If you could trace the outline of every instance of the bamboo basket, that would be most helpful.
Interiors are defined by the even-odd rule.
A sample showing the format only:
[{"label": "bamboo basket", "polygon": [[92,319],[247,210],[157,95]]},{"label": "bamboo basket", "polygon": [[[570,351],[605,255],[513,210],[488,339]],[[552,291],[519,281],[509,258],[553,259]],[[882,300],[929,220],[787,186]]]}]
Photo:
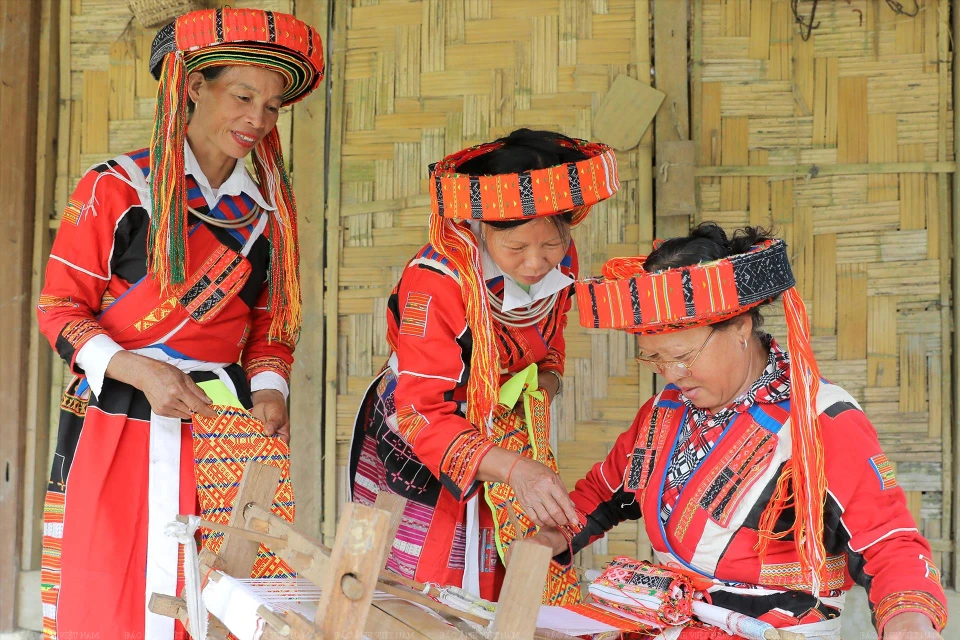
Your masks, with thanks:
[{"label": "bamboo basket", "polygon": [[151,28],[160,26],[182,14],[204,8],[204,0],[127,0],[128,5],[142,26],[146,28]]}]

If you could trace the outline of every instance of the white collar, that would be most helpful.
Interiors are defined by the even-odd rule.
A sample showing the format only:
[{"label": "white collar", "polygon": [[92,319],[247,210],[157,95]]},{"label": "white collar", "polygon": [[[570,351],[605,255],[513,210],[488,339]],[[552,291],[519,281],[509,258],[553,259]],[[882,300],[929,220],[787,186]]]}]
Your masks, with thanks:
[{"label": "white collar", "polygon": [[231,174],[225,182],[217,189],[211,187],[208,179],[203,173],[188,141],[185,141],[185,173],[193,176],[210,209],[214,208],[221,197],[226,196],[237,196],[243,193],[250,197],[264,210],[273,211],[277,208],[270,205],[263,197],[257,184],[252,178],[246,168],[243,161],[237,160]]},{"label": "white collar", "polygon": [[470,221],[471,230],[477,239],[480,248],[481,262],[484,280],[488,282],[498,277],[502,277],[504,282],[503,301],[502,311],[509,311],[514,309],[527,307],[537,301],[548,297],[570,286],[574,282],[572,278],[562,273],[558,265],[552,270],[540,281],[530,286],[529,292],[524,290],[516,281],[499,267],[490,256],[486,249],[485,242],[480,239],[480,223],[476,221]]}]

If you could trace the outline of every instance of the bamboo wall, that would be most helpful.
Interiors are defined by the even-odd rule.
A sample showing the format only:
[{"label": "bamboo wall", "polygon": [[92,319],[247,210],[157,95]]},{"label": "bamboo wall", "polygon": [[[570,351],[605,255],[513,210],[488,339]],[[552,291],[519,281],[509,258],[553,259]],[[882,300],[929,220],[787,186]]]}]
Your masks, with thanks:
[{"label": "bamboo wall", "polygon": [[[874,423],[922,532],[933,543],[935,563],[950,572],[951,485],[956,464],[951,462],[949,305],[950,209],[947,172],[953,168],[952,89],[948,1],[920,0],[917,16],[896,15],[884,1],[820,2],[809,41],[798,35],[789,1],[705,0],[695,7],[693,133],[698,145],[700,219],[718,221],[728,228],[752,224],[774,225],[787,239],[800,290],[810,313],[814,346],[822,375],[851,391]],[[770,320],[775,334],[783,337],[782,313]],[[813,2],[801,2],[798,13],[808,19]]]}]

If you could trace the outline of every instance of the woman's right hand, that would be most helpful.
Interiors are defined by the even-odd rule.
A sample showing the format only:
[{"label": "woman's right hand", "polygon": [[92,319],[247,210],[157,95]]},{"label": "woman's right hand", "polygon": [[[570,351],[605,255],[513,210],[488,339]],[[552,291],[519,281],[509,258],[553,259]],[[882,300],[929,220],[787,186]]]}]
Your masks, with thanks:
[{"label": "woman's right hand", "polygon": [[114,355],[107,367],[106,376],[128,383],[144,392],[153,411],[162,417],[185,419],[190,419],[194,413],[216,418],[216,412],[209,406],[212,402],[202,389],[185,373],[172,365],[125,351],[121,351]]},{"label": "woman's right hand", "polygon": [[538,526],[557,527],[567,525],[576,526],[578,522],[574,505],[559,475],[546,466],[529,458],[522,457],[516,462],[509,475],[509,484],[514,491],[517,499],[527,516]]}]

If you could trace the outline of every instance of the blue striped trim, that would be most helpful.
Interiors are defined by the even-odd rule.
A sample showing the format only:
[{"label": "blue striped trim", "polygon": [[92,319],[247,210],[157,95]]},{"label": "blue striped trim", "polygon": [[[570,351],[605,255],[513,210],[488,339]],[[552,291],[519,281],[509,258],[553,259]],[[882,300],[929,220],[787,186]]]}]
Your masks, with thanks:
[{"label": "blue striped trim", "polygon": [[768,431],[772,433],[777,434],[782,427],[784,425],[776,419],[765,412],[759,404],[754,404],[748,409],[748,413],[752,416],[755,422]]},{"label": "blue striped trim", "polygon": [[172,348],[165,344],[157,343],[150,345],[145,348],[155,348],[159,349],[169,356],[176,358],[190,360],[195,360],[192,357],[182,353]]},{"label": "blue striped trim", "polygon": [[139,280],[128,288],[121,296],[117,298],[109,305],[104,309],[100,313],[97,317],[98,322],[104,315],[146,279],[146,276],[145,276]]}]

